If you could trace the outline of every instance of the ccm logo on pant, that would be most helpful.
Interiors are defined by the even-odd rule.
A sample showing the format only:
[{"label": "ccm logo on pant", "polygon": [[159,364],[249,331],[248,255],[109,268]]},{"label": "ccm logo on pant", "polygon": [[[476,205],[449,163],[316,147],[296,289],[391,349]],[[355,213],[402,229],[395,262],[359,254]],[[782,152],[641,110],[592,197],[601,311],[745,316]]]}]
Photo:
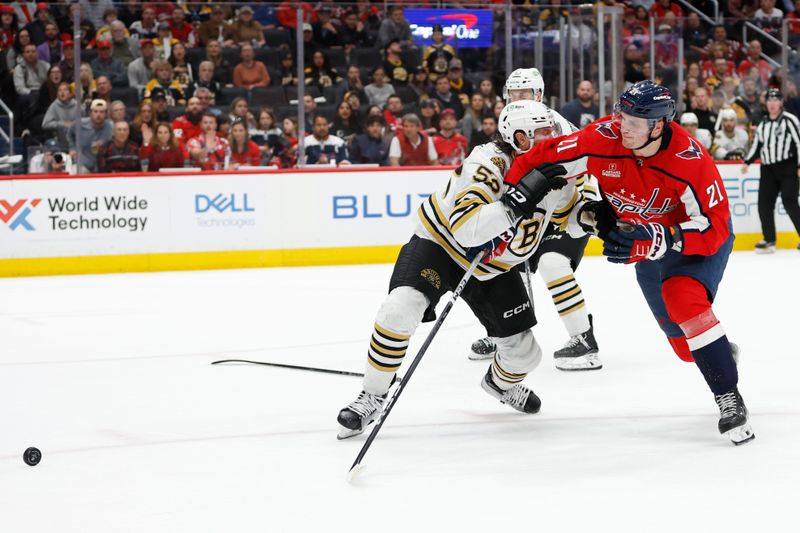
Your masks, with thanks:
[{"label": "ccm logo on pant", "polygon": [[526,302],[510,310],[505,311],[503,314],[503,318],[509,318],[513,316],[521,313],[525,310],[530,308],[530,302]]}]

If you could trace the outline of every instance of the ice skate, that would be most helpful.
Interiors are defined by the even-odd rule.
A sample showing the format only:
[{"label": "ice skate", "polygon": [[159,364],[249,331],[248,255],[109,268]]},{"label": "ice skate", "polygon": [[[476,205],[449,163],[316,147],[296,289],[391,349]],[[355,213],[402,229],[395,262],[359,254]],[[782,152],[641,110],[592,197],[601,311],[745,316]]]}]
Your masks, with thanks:
[{"label": "ice skate", "polygon": [[727,437],[737,446],[753,440],[755,436],[749,422],[748,412],[743,400],[736,387],[721,395],[715,395],[715,400],[720,410],[720,419],[718,425],[719,432],[724,436]]},{"label": "ice skate", "polygon": [[387,396],[386,394],[380,396],[361,391],[358,397],[346,407],[340,411],[337,420],[341,427],[336,439],[341,440],[355,436],[363,433],[367,426],[376,420],[381,415],[384,402]]},{"label": "ice skate", "polygon": [[541,401],[536,394],[525,386],[519,383],[507,391],[500,389],[495,383],[492,377],[492,370],[491,366],[481,382],[481,387],[489,394],[500,401],[501,403],[506,404],[518,411],[531,414],[539,412],[541,405]]},{"label": "ice skate", "polygon": [[494,357],[497,351],[497,347],[491,337],[485,337],[472,343],[468,357],[471,360],[481,360],[490,359]]},{"label": "ice skate", "polygon": [[554,352],[555,362],[556,368],[565,371],[598,370],[602,368],[602,363],[599,359],[598,353],[599,349],[593,333],[593,328],[592,315],[589,315],[589,320],[590,326],[587,331],[570,338],[563,348]]},{"label": "ice skate", "polygon": [[755,254],[768,254],[775,253],[776,249],[775,242],[766,241],[761,239],[755,246]]}]

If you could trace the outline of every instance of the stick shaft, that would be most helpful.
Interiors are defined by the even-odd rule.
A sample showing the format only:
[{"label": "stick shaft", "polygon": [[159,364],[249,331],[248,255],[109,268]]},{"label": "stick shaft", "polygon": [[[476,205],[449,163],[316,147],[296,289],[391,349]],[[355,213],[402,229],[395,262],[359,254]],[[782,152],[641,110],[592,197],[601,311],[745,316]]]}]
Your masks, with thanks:
[{"label": "stick shaft", "polygon": [[212,362],[211,365],[229,363],[246,363],[267,366],[284,368],[324,373],[361,377],[365,377],[363,373],[354,372],[331,369],[323,368],[267,362],[242,359],[226,359]]},{"label": "stick shaft", "polygon": [[366,440],[349,471],[351,471],[359,465],[370,447],[399,397],[407,384],[409,380],[445,319],[471,277],[478,264],[485,254],[481,253],[476,256],[465,274],[454,291],[449,301],[441,313],[414,359],[410,365],[407,372],[388,402],[378,421]]}]

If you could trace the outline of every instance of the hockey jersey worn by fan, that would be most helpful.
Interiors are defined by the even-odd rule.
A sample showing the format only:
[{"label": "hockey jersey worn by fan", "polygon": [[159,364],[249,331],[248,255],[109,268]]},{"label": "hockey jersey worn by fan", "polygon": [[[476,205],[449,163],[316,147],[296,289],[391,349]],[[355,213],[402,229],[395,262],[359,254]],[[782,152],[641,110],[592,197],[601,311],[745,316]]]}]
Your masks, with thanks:
[{"label": "hockey jersey worn by fan", "polygon": [[572,135],[539,143],[531,150],[516,159],[506,178],[508,183],[515,184],[531,169],[544,161],[565,165],[568,178],[588,173],[598,180],[602,196],[614,209],[621,220],[638,224],[654,222],[663,224],[669,227],[679,225],[683,235],[683,253],[689,255],[713,255],[730,235],[728,201],[723,184],[715,164],[705,149],[680,126],[671,121],[664,130],[659,152],[648,158],[640,158],[622,144],[618,125],[609,116],[598,120]]},{"label": "hockey jersey worn by fan", "polygon": [[475,147],[462,165],[455,170],[444,189],[431,195],[419,208],[416,235],[437,242],[454,261],[466,269],[470,264],[465,249],[483,245],[507,231],[514,235],[504,252],[487,264],[479,264],[474,274],[480,279],[489,279],[506,272],[533,255],[541,242],[548,224],[569,224],[572,232],[583,233],[570,215],[574,206],[580,198],[576,180],[570,180],[568,185],[562,189],[548,193],[538,205],[535,215],[529,219],[518,218],[499,200],[507,188],[504,178],[512,159],[492,142]]}]

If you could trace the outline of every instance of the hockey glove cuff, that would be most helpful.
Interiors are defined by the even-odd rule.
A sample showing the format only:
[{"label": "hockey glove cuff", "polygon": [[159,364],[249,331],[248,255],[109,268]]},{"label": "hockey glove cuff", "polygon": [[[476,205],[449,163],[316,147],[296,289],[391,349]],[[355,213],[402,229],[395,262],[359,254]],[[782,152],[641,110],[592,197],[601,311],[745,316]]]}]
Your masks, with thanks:
[{"label": "hockey glove cuff", "polygon": [[566,173],[566,169],[561,165],[549,163],[543,163],[531,170],[515,185],[510,185],[507,191],[502,196],[501,201],[511,208],[516,215],[526,218],[532,218],[537,205],[550,191],[560,189],[567,185],[567,181],[563,177]]},{"label": "hockey glove cuff", "polygon": [[515,234],[515,228],[507,230],[500,235],[487,242],[482,245],[466,249],[466,256],[471,262],[482,250],[487,252],[481,260],[482,263],[487,264],[491,262],[495,258],[503,254],[512,240]]},{"label": "hockey glove cuff", "polygon": [[679,252],[682,247],[682,235],[678,226],[670,228],[662,224],[652,223],[632,225],[624,222],[618,222],[617,227],[608,233],[604,242],[604,248],[603,255],[607,257],[609,262],[618,263],[633,263],[644,260],[659,260],[672,248]]}]

